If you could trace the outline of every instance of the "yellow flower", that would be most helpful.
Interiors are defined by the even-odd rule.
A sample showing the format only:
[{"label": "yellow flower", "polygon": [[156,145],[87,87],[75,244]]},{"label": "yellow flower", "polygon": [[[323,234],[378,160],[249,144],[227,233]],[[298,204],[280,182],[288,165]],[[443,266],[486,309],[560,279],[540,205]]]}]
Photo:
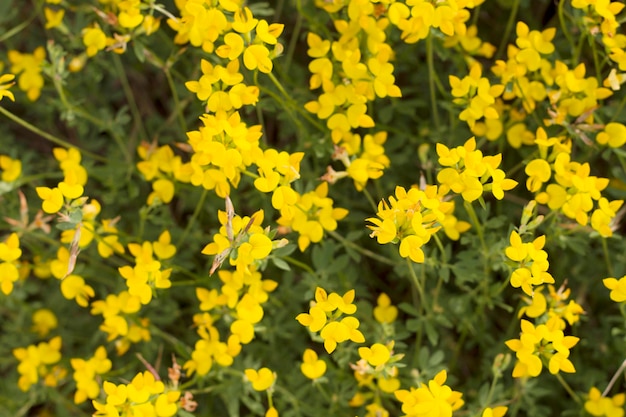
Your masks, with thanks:
[{"label": "yellow flower", "polygon": [[57,318],[53,312],[48,309],[43,308],[35,311],[32,317],[33,326],[31,327],[31,331],[35,332],[41,337],[46,336],[51,330],[56,328],[58,324]]},{"label": "yellow flower", "polygon": [[167,204],[171,202],[173,198],[174,194],[174,183],[168,179],[161,178],[155,181],[152,185],[153,190],[149,196],[148,195],[147,204],[150,205],[154,204],[157,200],[162,203]]},{"label": "yellow flower", "polygon": [[2,174],[0,176],[0,180],[7,182],[12,182],[18,179],[21,174],[22,170],[22,165],[21,161],[17,159],[13,159],[6,155],[0,155],[0,169],[2,170]]},{"label": "yellow flower", "polygon": [[584,405],[585,410],[594,416],[601,417],[624,417],[624,411],[623,406],[626,399],[626,394],[622,393],[618,394],[611,398],[603,396],[598,388],[592,387],[589,392],[587,400]]},{"label": "yellow flower", "polygon": [[272,387],[276,378],[276,374],[272,372],[269,368],[264,367],[258,370],[252,369],[246,369],[244,372],[247,379],[251,383],[254,390],[259,391],[263,391],[267,390]]},{"label": "yellow flower", "polygon": [[69,300],[75,299],[78,305],[82,307],[87,307],[89,298],[92,298],[95,294],[93,288],[85,283],[84,279],[77,275],[72,274],[64,278],[61,282],[61,291],[64,297]]},{"label": "yellow flower", "polygon": [[169,231],[165,230],[166,231],[162,232],[157,241],[152,243],[154,254],[161,260],[170,258],[174,256],[176,252],[176,247],[171,244],[171,237]]},{"label": "yellow flower", "polygon": [[409,390],[397,390],[394,394],[397,399],[402,403],[402,412],[408,415],[417,415],[424,414],[421,410],[438,410],[438,414],[431,414],[437,416],[451,416],[453,412],[461,407],[465,403],[462,399],[462,393],[450,389],[445,383],[447,376],[446,370],[441,370],[427,385],[422,383],[419,388],[412,388]]},{"label": "yellow flower", "polygon": [[485,408],[485,409],[482,414],[481,417],[503,417],[506,413],[508,407],[504,406],[500,406],[492,408],[490,407]]},{"label": "yellow flower", "polygon": [[318,358],[317,353],[311,349],[305,349],[303,356],[303,362],[300,368],[302,373],[308,378],[313,380],[317,379],[321,377],[325,374],[327,367],[326,362]]},{"label": "yellow flower", "polygon": [[83,43],[86,48],[86,52],[88,57],[92,57],[96,55],[98,51],[103,50],[106,46],[107,39],[105,34],[98,26],[84,29],[83,34]]},{"label": "yellow flower", "polygon": [[271,73],[273,66],[273,64],[269,56],[270,54],[269,50],[265,46],[257,44],[254,44],[247,47],[244,52],[243,59],[244,64],[246,68],[252,71],[258,68],[260,72],[267,73]]},{"label": "yellow flower", "polygon": [[396,306],[391,305],[391,301],[388,295],[382,292],[377,299],[377,306],[374,308],[373,313],[376,320],[377,321],[382,324],[394,322],[398,314],[398,310]]},{"label": "yellow flower", "polygon": [[531,192],[538,192],[542,185],[550,179],[551,175],[551,170],[550,166],[546,160],[540,159],[534,159],[526,165],[525,169],[525,173],[529,176],[527,180],[526,185],[527,189]]},{"label": "yellow flower", "polygon": [[42,208],[44,212],[49,213],[57,213],[62,207],[64,203],[63,193],[57,188],[40,187],[36,187],[36,191],[39,197],[43,200],[42,204]]},{"label": "yellow flower", "polygon": [[380,366],[385,364],[391,357],[391,353],[388,347],[380,343],[374,343],[370,348],[366,347],[360,347],[358,350],[360,357],[365,360],[374,367]]},{"label": "yellow flower", "polygon": [[4,74],[0,76],[0,101],[4,97],[8,97],[11,101],[15,101],[13,93],[8,89],[15,84],[14,80],[15,76],[14,74]]},{"label": "yellow flower", "polygon": [[610,290],[611,290],[610,297],[613,301],[618,302],[626,302],[626,275],[619,279],[611,277],[604,279],[603,282],[604,286]]},{"label": "yellow flower", "polygon": [[44,14],[46,21],[45,28],[48,29],[54,28],[61,25],[65,13],[65,9],[59,9],[55,11],[54,9],[45,6],[44,10]]},{"label": "yellow flower", "polygon": [[600,144],[609,146],[613,148],[619,148],[626,144],[626,126],[620,123],[611,122],[606,125],[603,131],[599,133],[596,137],[596,141]]}]

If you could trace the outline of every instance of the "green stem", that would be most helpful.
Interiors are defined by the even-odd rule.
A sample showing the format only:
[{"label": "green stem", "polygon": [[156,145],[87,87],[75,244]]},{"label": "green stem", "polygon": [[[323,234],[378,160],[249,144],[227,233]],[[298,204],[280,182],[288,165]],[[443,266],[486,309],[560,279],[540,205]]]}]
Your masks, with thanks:
[{"label": "green stem", "polygon": [[[574,49],[574,41],[569,33],[569,29],[566,24],[565,19],[565,15],[564,8],[565,0],[560,0],[558,6],[558,11],[559,21],[561,26],[562,32],[566,38],[571,49],[571,55],[573,55]],[[578,62],[577,60],[572,62]]]},{"label": "green stem", "polygon": [[560,373],[556,373],[555,375],[557,379],[568,393],[573,400],[580,404],[581,403],[581,399],[580,398],[573,390],[566,381],[565,381]]},{"label": "green stem", "polygon": [[602,85],[602,78],[600,64],[599,60],[598,53],[593,35],[590,34],[592,33],[588,33],[588,37],[590,45],[592,52],[595,70],[596,72],[596,78],[598,81],[599,85]]},{"label": "green stem", "polygon": [[298,41],[302,25],[302,14],[298,13],[296,16],[296,21],[294,25],[293,32],[287,49],[284,66],[284,72],[288,74],[293,58]]},{"label": "green stem", "polygon": [[620,102],[616,110],[612,111],[613,116],[611,118],[609,122],[614,122],[621,114],[622,110],[626,104],[626,96],[625,94],[623,98]]},{"label": "green stem", "polygon": [[482,247],[486,254],[487,247],[484,238],[484,232],[481,224],[471,203],[464,201],[464,207],[472,223],[475,228],[480,241]]},{"label": "green stem", "polygon": [[626,360],[624,360],[620,366],[611,379],[609,383],[603,393],[602,392],[602,397],[606,397],[611,390],[618,378],[624,371],[626,368]]},{"label": "green stem", "polygon": [[4,44],[7,40],[21,32],[23,30],[29,27],[32,21],[36,18],[39,13],[40,9],[37,9],[30,17],[16,26],[6,31],[0,38],[0,43]]},{"label": "green stem", "polygon": [[299,267],[304,270],[312,274],[313,275],[317,275],[314,269],[312,268],[307,264],[291,257],[289,256],[281,256],[280,258],[287,262]]},{"label": "green stem", "polygon": [[181,248],[184,241],[185,241],[194,225],[207,197],[208,193],[208,189],[204,189],[201,196],[188,223],[176,245],[177,248]]},{"label": "green stem", "polygon": [[485,403],[484,401],[485,406],[489,406],[493,397],[494,392],[497,385],[497,381],[499,380],[500,376],[501,375],[499,371],[495,372],[494,371],[494,375]]},{"label": "green stem", "polygon": [[614,276],[614,272],[608,249],[607,239],[603,237],[601,237],[602,247],[607,270],[609,276]]},{"label": "green stem", "polygon": [[98,161],[105,162],[108,160],[104,157],[83,149],[66,141],[44,131],[38,128],[4,108],[0,106],[0,112],[8,118],[30,131],[40,136],[57,145],[67,148],[74,148],[80,151],[82,155],[86,156]]},{"label": "green stem", "polygon": [[[129,104],[130,110],[143,138],[147,141],[149,137],[146,129],[136,100],[130,85],[125,69],[121,62],[121,58],[117,54],[113,54],[114,58],[113,61],[123,89],[124,93]],[[131,151],[128,149],[134,149],[134,143],[128,143],[125,147],[126,149],[125,156],[131,156]],[[132,162],[132,158],[127,161]]]},{"label": "green stem", "polygon": [[174,105],[174,110],[176,113],[180,128],[182,132],[187,132],[188,128],[184,117],[182,113],[182,107],[180,104],[180,100],[170,70],[170,66],[164,66],[163,69],[171,92]]},{"label": "green stem", "polygon": [[[420,304],[419,308],[425,313],[428,311],[426,301],[423,285],[421,281],[418,277],[413,266],[413,262],[409,258],[405,258],[407,263],[411,278],[418,292],[420,298],[419,300]],[[423,270],[423,264],[422,267]]]},{"label": "green stem", "polygon": [[514,0],[508,20],[499,46],[497,51],[495,55],[495,58],[502,57],[505,52],[507,43],[510,35],[513,29],[513,27],[517,14],[520,3],[520,0]]},{"label": "green stem", "polygon": [[429,89],[430,93],[431,109],[433,117],[434,124],[438,135],[440,134],[440,122],[436,99],[435,82],[436,72],[434,66],[433,36],[430,33],[426,40],[427,60],[428,69],[429,77]]},{"label": "green stem", "polygon": [[374,211],[376,211],[378,210],[377,205],[375,201],[367,189],[367,188],[363,187],[363,192]]},{"label": "green stem", "polygon": [[89,121],[98,127],[109,132],[120,149],[129,165],[132,160],[132,157],[124,141],[111,126],[111,123],[106,123],[97,117],[86,111],[80,107],[77,107],[70,103],[65,93],[60,77],[52,77],[54,86],[64,107],[70,112],[79,116],[84,119]]},{"label": "green stem", "polygon": [[[308,121],[316,127],[321,131],[326,133],[328,131],[327,128],[316,120],[312,118],[310,114],[305,110],[304,110],[300,104],[295,102],[288,93],[287,93],[282,85],[271,72],[268,75],[270,79],[281,93],[288,103],[284,103],[284,101],[279,99],[267,89],[261,87],[261,91],[267,93],[284,106],[287,111],[291,114],[291,111],[294,109]],[[300,121],[294,118],[294,120],[299,127],[301,127]]]},{"label": "green stem", "polygon": [[385,264],[389,265],[396,266],[396,262],[392,260],[371,251],[363,248],[355,243],[348,240],[336,232],[334,231],[327,231],[328,234],[343,244],[344,246],[349,247],[365,256],[378,261]]}]

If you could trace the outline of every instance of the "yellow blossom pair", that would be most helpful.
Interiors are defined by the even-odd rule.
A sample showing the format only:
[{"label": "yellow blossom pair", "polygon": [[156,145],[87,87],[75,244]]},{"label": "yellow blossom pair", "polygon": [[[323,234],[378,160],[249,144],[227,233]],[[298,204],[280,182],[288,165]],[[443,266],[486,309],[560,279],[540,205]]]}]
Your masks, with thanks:
[{"label": "yellow blossom pair", "polygon": [[465,142],[463,146],[458,146],[451,149],[441,143],[437,143],[437,153],[439,157],[439,164],[445,167],[437,174],[437,179],[441,186],[443,195],[449,190],[461,195],[465,201],[472,202],[482,197],[484,191],[490,191],[496,199],[501,200],[504,196],[504,192],[512,189],[518,184],[514,180],[507,178],[505,172],[498,168],[502,159],[502,155],[484,156],[481,151],[476,149],[476,139],[472,137]]},{"label": "yellow blossom pair", "polygon": [[[347,292],[342,296],[336,293],[332,293],[328,294],[323,288],[317,287],[315,293],[315,300],[309,309],[309,313],[301,313],[295,318],[300,324],[306,327],[313,333],[320,332],[320,336],[324,341],[324,347],[328,353],[332,353],[336,348],[338,344],[350,340],[356,343],[363,343],[365,340],[363,334],[358,330],[359,324],[359,320],[352,316],[356,311],[357,307],[353,303],[355,291],[351,290]],[[348,316],[342,318],[343,313]]]},{"label": "yellow blossom pair", "polygon": [[560,320],[555,316],[545,324],[534,325],[526,320],[521,320],[521,330],[520,338],[508,340],[505,344],[516,353],[517,362],[512,373],[514,378],[529,377],[539,376],[546,362],[549,372],[556,375],[558,372],[575,373],[575,367],[569,359],[570,349],[578,343],[579,337],[565,336],[560,327]]},{"label": "yellow blossom pair", "polygon": [[136,374],[130,383],[117,385],[108,381],[104,381],[103,388],[106,396],[104,402],[96,401],[92,401],[93,405],[96,410],[93,416],[106,416],[119,415],[123,413],[130,415],[150,415],[158,417],[172,417],[178,412],[178,402],[180,395],[180,391],[168,389],[162,381],[156,379],[154,375],[148,371],[145,372]]}]

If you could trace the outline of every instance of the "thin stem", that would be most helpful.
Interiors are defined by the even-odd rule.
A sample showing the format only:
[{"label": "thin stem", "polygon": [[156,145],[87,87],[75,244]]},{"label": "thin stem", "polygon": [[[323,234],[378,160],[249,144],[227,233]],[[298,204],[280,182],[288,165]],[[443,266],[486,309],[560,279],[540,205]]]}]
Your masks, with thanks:
[{"label": "thin stem", "polygon": [[208,190],[203,188],[203,192],[185,229],[183,232],[176,245],[176,247],[181,248],[184,241],[185,241],[194,225],[201,210],[204,205],[204,203],[208,194]]},{"label": "thin stem", "polygon": [[172,96],[174,103],[174,107],[180,127],[182,132],[187,132],[188,128],[184,117],[182,113],[182,106],[180,105],[180,101],[170,70],[170,66],[165,66],[163,68]]},{"label": "thin stem", "polygon": [[508,40],[511,33],[513,29],[513,27],[517,14],[520,3],[520,0],[514,0],[508,20],[499,46],[495,57],[501,57],[505,51]]},{"label": "thin stem", "polygon": [[[130,85],[125,69],[121,62],[121,58],[117,54],[113,54],[114,58],[113,61],[120,79],[123,91],[129,104],[130,110],[143,138],[148,141],[148,134],[146,129],[136,100]],[[135,148],[131,143],[130,149]]]},{"label": "thin stem", "polygon": [[[565,0],[560,0],[558,6],[558,11],[559,21],[561,26],[562,32],[566,38],[571,49],[574,50],[574,41],[571,36],[569,32],[568,26],[566,25],[565,18],[564,6]],[[573,62],[578,62],[577,60]]]},{"label": "thin stem", "polygon": [[120,149],[129,165],[132,160],[132,156],[127,148],[124,140],[118,135],[113,127],[111,127],[111,123],[104,123],[102,120],[80,107],[75,106],[69,102],[65,93],[60,77],[52,77],[54,86],[64,107],[70,112],[79,116],[84,119],[89,121],[100,128],[109,132]]},{"label": "thin stem", "polygon": [[490,404],[497,385],[497,382],[502,374],[498,371],[496,371],[495,373],[494,371],[494,376],[486,399],[484,403],[486,407]]},{"label": "thin stem", "polygon": [[82,155],[86,156],[98,161],[104,162],[108,160],[104,157],[83,149],[64,140],[42,130],[33,125],[11,112],[0,106],[0,112],[8,118],[30,131],[44,138],[53,143],[66,148],[74,148],[80,151]]},{"label": "thin stem", "polygon": [[620,103],[615,111],[612,112],[613,116],[611,118],[609,122],[614,122],[621,114],[622,110],[626,104],[626,96],[625,94],[623,98],[620,102]]},{"label": "thin stem", "polygon": [[601,237],[602,247],[607,270],[609,276],[614,276],[613,268],[609,253],[607,241],[607,239],[603,237]]},{"label": "thin stem", "polygon": [[[291,97],[285,90],[281,83],[277,80],[275,76],[270,72],[268,75],[270,79],[288,102],[289,106],[281,100],[277,99],[276,95],[271,94],[271,92],[263,87],[261,90],[271,95],[287,109],[290,113],[294,109],[308,121],[315,126],[322,132],[327,132],[326,127],[311,117],[311,115],[302,108],[300,104],[295,102]],[[298,126],[301,127],[300,121],[294,118],[295,121]]]},{"label": "thin stem", "polygon": [[626,359],[625,359],[620,366],[611,379],[609,383],[603,393],[602,392],[602,397],[606,397],[611,390],[613,386],[617,380],[619,376],[623,373],[626,368]]},{"label": "thin stem", "polygon": [[291,65],[300,34],[301,29],[302,25],[302,14],[298,13],[296,16],[296,21],[294,25],[293,33],[289,42],[287,50],[286,55],[284,66],[284,72],[288,74]]},{"label": "thin stem", "polygon": [[581,403],[581,399],[580,398],[573,390],[566,381],[565,381],[560,373],[556,373],[555,375],[557,379],[565,389],[573,400],[580,404]]},{"label": "thin stem", "polygon": [[588,37],[590,45],[592,52],[595,70],[596,72],[596,78],[599,82],[600,85],[602,82],[601,70],[600,65],[597,49],[595,44],[595,40],[592,34],[588,32]]},{"label": "thin stem", "polygon": [[433,114],[433,119],[436,130],[439,135],[440,131],[440,122],[436,99],[435,82],[436,73],[434,65],[433,37],[431,33],[427,38],[426,46],[427,54],[427,61],[429,77],[429,86],[431,106],[431,110]]},{"label": "thin stem", "polygon": [[376,211],[378,210],[377,205],[375,201],[367,189],[364,186],[363,191],[363,192],[374,211]]},{"label": "thin stem", "polygon": [[287,262],[299,267],[313,275],[317,275],[314,269],[312,268],[307,264],[289,256],[281,256],[280,258]]},{"label": "thin stem", "polygon": [[340,242],[345,246],[355,250],[365,256],[378,261],[385,264],[389,265],[396,266],[396,262],[392,260],[371,251],[363,248],[355,243],[348,240],[336,232],[334,231],[327,231],[328,234]]},{"label": "thin stem", "polygon": [[481,243],[482,248],[486,251],[487,247],[484,238],[484,232],[481,224],[471,203],[464,201],[464,207],[469,216],[470,220],[475,228]]},{"label": "thin stem", "polygon": [[7,40],[21,32],[23,30],[29,27],[30,23],[36,18],[40,10],[35,10],[35,12],[27,19],[23,22],[5,32],[0,38],[0,43],[6,42]]},{"label": "thin stem", "polygon": [[406,259],[411,278],[418,292],[420,299],[420,307],[425,313],[427,312],[426,303],[426,299],[422,283],[415,272],[413,266],[413,262],[408,258],[404,258]]}]

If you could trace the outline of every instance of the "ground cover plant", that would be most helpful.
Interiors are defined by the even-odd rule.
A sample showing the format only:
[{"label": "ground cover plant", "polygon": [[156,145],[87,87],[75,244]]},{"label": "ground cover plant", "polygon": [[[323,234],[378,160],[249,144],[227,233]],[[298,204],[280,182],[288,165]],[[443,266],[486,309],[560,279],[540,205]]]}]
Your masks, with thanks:
[{"label": "ground cover plant", "polygon": [[624,3],[605,0],[300,0],[265,2],[233,0],[8,0],[0,5],[0,416],[200,417],[205,416],[429,416],[623,416],[626,397],[626,253],[623,200],[626,194],[626,44]]}]

